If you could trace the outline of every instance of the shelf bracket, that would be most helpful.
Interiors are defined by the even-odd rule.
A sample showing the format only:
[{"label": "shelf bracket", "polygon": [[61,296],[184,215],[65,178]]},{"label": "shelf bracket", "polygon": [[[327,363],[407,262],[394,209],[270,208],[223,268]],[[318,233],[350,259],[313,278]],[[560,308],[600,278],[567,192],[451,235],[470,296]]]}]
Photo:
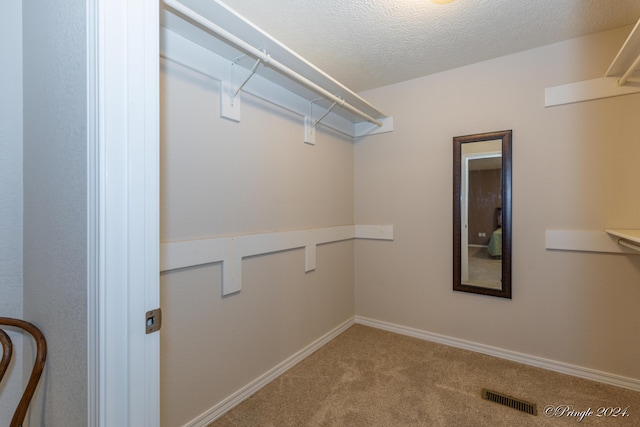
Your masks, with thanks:
[{"label": "shelf bracket", "polygon": [[258,58],[254,65],[250,70],[248,75],[232,94],[232,85],[234,70],[237,66],[237,62],[239,58],[231,62],[230,66],[229,79],[222,82],[221,95],[220,93],[221,106],[220,113],[221,117],[234,121],[240,122],[240,115],[241,99],[238,95],[243,88],[255,73],[261,62],[268,63],[270,57],[265,52],[265,59]]},{"label": "shelf bracket", "polygon": [[[315,121],[313,125],[314,127],[322,121],[331,111],[335,106],[337,103],[337,101],[335,101],[319,119]],[[343,102],[344,104],[344,101]]]},{"label": "shelf bracket", "polygon": [[237,89],[233,95],[232,98],[234,98],[238,95],[240,91],[255,73],[257,69],[257,68],[261,62],[261,58],[258,58],[256,62],[251,69],[248,76],[247,76],[243,82]]},{"label": "shelf bracket", "polygon": [[[339,102],[339,101],[334,101],[328,109],[324,113],[320,118],[314,121],[312,117],[313,103],[324,98],[319,98],[309,102],[309,114],[304,117],[305,137],[304,142],[311,145],[315,145],[315,128],[331,111]],[[340,98],[340,103],[341,107],[345,103],[344,99]]]},{"label": "shelf bracket", "polygon": [[621,238],[616,242],[620,245],[627,248],[631,249],[635,251],[640,252],[640,245],[631,241],[626,239]]},{"label": "shelf bracket", "polygon": [[618,86],[624,86],[633,73],[640,67],[640,56],[639,54],[629,68],[617,82]]}]

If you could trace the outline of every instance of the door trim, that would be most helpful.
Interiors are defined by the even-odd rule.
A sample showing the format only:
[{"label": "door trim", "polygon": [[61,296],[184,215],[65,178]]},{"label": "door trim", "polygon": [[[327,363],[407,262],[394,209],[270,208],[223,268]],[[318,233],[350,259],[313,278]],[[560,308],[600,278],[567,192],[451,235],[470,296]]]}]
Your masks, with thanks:
[{"label": "door trim", "polygon": [[157,0],[87,0],[87,28],[88,232],[88,426],[159,426],[159,333],[145,335],[145,311],[159,307],[159,157],[158,153],[159,67],[159,5]]}]

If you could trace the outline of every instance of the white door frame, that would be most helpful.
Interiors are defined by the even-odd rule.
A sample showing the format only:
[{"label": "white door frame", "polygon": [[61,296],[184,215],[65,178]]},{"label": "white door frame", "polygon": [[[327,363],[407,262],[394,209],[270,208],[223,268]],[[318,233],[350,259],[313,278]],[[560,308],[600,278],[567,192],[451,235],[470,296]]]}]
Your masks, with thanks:
[{"label": "white door frame", "polygon": [[87,0],[88,197],[89,201],[88,242],[89,262],[88,297],[88,425],[93,427],[122,426],[159,426],[159,333],[146,335],[145,312],[159,307],[159,117],[159,67],[159,0]]}]

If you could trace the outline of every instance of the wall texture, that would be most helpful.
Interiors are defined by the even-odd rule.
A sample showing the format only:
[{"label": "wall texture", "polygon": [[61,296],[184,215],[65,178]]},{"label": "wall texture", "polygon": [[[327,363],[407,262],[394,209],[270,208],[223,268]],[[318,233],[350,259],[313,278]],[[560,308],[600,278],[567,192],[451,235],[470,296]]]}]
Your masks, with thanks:
[{"label": "wall texture", "polygon": [[[242,100],[242,123],[237,123],[219,118],[219,83],[169,61],[163,61],[161,68],[161,242],[353,224],[353,180],[353,140],[327,133],[319,127],[316,146],[303,144],[303,119],[244,94]],[[347,241],[318,246],[317,270],[304,273],[304,250],[294,250],[248,258],[243,261],[242,291],[221,298],[221,264],[214,264],[166,272],[161,275],[161,297],[163,313],[161,372],[162,427],[182,426],[206,411],[354,315],[354,242]]]},{"label": "wall texture", "polygon": [[87,244],[87,212],[86,19],[86,6],[83,0],[67,0],[58,2],[23,2],[24,104],[24,318],[41,327],[48,341],[48,355],[46,368],[36,400],[32,405],[32,425],[63,426],[84,426],[87,422]]},{"label": "wall texture", "polygon": [[[544,109],[544,88],[602,76],[631,29],[626,28],[519,53],[363,93],[371,102],[394,115],[395,132],[357,140],[355,151],[355,214],[357,223],[394,223],[395,241],[385,245],[356,241],[356,314],[413,328],[640,380],[640,311],[636,308],[640,297],[640,256],[545,251],[545,229],[602,230],[606,227],[640,228],[640,169],[632,164],[640,157],[640,94]],[[452,136],[506,129],[513,129],[513,300],[452,292]]]},{"label": "wall texture", "polygon": [[[0,69],[0,316],[22,318],[22,143],[22,1],[17,1],[4,2],[0,9],[0,55],[3,59],[3,65]],[[0,387],[0,425],[9,425],[13,412],[17,406],[21,392],[22,374],[21,352],[13,360],[13,365]],[[17,350],[21,347],[21,335],[12,333],[11,337]]]}]

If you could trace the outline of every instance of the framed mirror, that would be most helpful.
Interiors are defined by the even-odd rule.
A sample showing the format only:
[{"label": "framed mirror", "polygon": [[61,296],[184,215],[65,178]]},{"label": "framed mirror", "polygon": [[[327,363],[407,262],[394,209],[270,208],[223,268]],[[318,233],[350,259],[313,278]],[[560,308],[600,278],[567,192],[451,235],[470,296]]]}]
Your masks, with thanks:
[{"label": "framed mirror", "polygon": [[511,298],[512,293],[511,288],[511,169],[512,130],[500,131],[453,137],[453,290],[506,298]]}]

